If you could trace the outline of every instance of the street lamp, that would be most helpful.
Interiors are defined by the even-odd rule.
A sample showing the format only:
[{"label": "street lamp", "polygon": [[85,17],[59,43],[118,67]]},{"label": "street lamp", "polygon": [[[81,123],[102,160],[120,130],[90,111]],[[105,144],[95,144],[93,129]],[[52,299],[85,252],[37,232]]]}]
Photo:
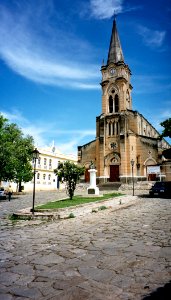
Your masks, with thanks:
[{"label": "street lamp", "polygon": [[133,197],[134,195],[134,174],[133,170],[134,166],[134,160],[132,158],[131,162],[132,170],[132,177],[133,191]]},{"label": "street lamp", "polygon": [[33,155],[34,170],[33,185],[33,205],[31,210],[32,214],[34,214],[34,210],[35,198],[35,182],[36,168],[36,161],[39,157],[40,152],[36,149],[38,148],[35,148],[32,153]]}]

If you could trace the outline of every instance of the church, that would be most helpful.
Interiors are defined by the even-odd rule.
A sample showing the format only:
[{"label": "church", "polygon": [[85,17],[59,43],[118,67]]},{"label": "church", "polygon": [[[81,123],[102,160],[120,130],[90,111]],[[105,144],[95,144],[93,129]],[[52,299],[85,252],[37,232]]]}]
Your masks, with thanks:
[{"label": "church", "polygon": [[125,62],[121,45],[117,29],[116,21],[114,18],[108,54],[107,64],[102,65],[101,70],[102,78],[101,82],[102,96],[102,110],[101,115],[96,117],[96,139],[88,143],[78,147],[78,162],[86,167],[85,177],[85,182],[89,181],[89,170],[91,163],[96,167],[98,182],[121,182],[126,183],[131,181],[133,171],[136,181],[143,180],[155,180],[157,175],[165,176],[162,171],[162,154],[163,150],[171,146],[163,139],[159,140],[159,133],[140,112],[132,110],[132,99],[131,95],[132,87],[130,81],[131,75],[131,71],[129,67]]}]

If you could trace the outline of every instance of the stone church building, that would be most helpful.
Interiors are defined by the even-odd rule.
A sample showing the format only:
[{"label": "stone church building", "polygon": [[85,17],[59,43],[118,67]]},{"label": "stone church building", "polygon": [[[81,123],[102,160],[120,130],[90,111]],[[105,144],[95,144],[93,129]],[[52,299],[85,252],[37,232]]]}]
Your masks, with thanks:
[{"label": "stone church building", "polygon": [[159,138],[159,134],[155,128],[137,111],[132,110],[132,99],[131,95],[132,87],[130,82],[131,74],[129,66],[124,62],[124,58],[117,30],[116,21],[114,19],[109,49],[107,63],[101,67],[102,79],[101,83],[102,93],[102,112],[100,116],[96,117],[96,139],[84,145],[78,147],[78,162],[86,167],[85,177],[85,181],[89,181],[89,174],[88,170],[91,163],[94,164],[97,170],[97,177],[99,182],[115,182],[119,181],[124,182],[128,182],[132,176],[132,172],[134,172],[134,177],[138,180],[154,180],[156,176],[155,172],[148,172],[148,166],[160,166],[162,162],[162,150],[169,148],[169,144],[164,139],[160,142]]}]

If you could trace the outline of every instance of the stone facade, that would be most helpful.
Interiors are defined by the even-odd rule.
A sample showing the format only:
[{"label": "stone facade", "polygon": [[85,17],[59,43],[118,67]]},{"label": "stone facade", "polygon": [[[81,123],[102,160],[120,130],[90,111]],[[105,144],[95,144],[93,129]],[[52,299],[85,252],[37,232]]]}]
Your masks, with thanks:
[{"label": "stone facade", "polygon": [[[156,178],[156,174],[148,174],[147,166],[154,166],[162,164],[162,150],[169,148],[169,144],[164,139],[160,141],[158,132],[139,112],[132,110],[132,100],[131,93],[132,87],[130,82],[131,72],[128,65],[125,64],[116,26],[116,22],[114,19],[107,63],[101,67],[102,79],[101,83],[102,91],[102,112],[100,116],[96,117],[96,140],[78,147],[78,161],[88,169],[91,161],[95,164],[97,171],[97,177],[100,183],[108,181],[114,182],[118,181],[129,182],[133,175],[136,180],[152,180]],[[89,181],[87,170],[85,176],[85,181]],[[135,162],[132,167],[131,161]]]}]

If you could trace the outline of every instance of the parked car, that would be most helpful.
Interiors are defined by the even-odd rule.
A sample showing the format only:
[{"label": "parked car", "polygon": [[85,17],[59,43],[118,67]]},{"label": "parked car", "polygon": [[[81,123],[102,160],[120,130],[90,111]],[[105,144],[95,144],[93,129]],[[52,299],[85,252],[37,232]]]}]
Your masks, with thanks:
[{"label": "parked car", "polygon": [[153,185],[149,191],[149,195],[152,196],[158,196],[162,197],[160,196],[169,197],[171,200],[171,181],[167,181],[169,182],[157,182]]},{"label": "parked car", "polygon": [[0,200],[3,200],[1,199],[5,200],[6,198],[6,193],[3,187],[0,187]]}]

